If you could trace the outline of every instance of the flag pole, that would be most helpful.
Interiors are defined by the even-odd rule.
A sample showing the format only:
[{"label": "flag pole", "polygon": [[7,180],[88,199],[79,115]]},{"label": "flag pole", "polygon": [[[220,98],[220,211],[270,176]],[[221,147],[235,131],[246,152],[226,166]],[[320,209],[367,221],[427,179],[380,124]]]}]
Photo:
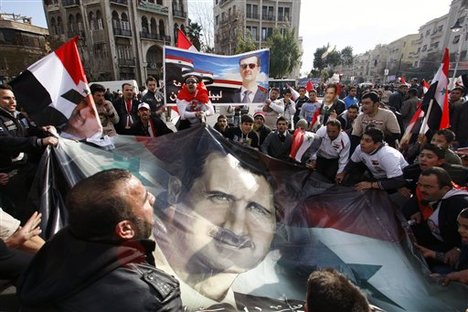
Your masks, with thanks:
[{"label": "flag pole", "polygon": [[428,106],[428,110],[425,113],[425,114],[420,130],[419,134],[425,134],[427,126],[429,116],[431,112],[433,103],[433,99],[431,99]]}]

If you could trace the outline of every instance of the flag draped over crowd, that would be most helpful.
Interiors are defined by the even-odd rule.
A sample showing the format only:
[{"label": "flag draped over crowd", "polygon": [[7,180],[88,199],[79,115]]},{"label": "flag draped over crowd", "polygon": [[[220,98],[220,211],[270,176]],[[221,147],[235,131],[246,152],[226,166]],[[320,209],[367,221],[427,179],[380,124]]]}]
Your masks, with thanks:
[{"label": "flag draped over crowd", "polygon": [[[156,265],[174,274],[170,266],[171,251],[185,244],[184,239],[194,238],[190,248],[195,248],[195,255],[179,256],[187,261],[186,267],[206,268],[204,272],[196,272],[207,279],[223,272],[210,268],[214,262],[229,262],[231,267],[237,267],[236,277],[228,293],[239,310],[288,311],[301,311],[307,276],[316,268],[333,267],[345,274],[366,293],[372,303],[388,311],[460,311],[467,306],[466,286],[453,283],[444,288],[429,277],[429,272],[422,259],[415,250],[405,223],[392,208],[385,192],[376,190],[357,192],[350,188],[323,183],[306,168],[274,159],[252,149],[240,146],[226,140],[210,127],[201,126],[157,138],[143,138],[120,136],[115,139],[115,150],[106,150],[81,141],[61,140],[58,148],[48,150],[43,156],[33,190],[35,201],[43,215],[43,228],[49,237],[66,224],[66,209],[63,203],[67,192],[77,181],[104,169],[125,167],[141,180],[147,189],[156,195],[154,237],[161,249],[156,257]],[[252,260],[247,257],[239,258],[235,264],[236,254],[223,252],[219,248],[209,249],[210,241],[204,241],[198,224],[203,224],[203,229],[212,227],[211,215],[191,214],[195,208],[188,204],[182,207],[170,189],[176,179],[177,189],[190,193],[197,175],[207,174],[206,163],[215,163],[213,154],[226,160],[212,173],[226,179],[233,179],[232,185],[239,184],[235,176],[226,176],[222,166],[247,169],[255,171],[255,175],[264,176],[272,188],[274,201],[274,234],[265,238],[257,237],[254,243],[258,247],[260,240],[266,247],[264,254],[251,254]],[[189,286],[191,280],[181,273],[182,300],[193,312],[207,307],[199,289]],[[208,201],[210,205],[220,204],[226,196],[217,195]],[[248,179],[244,172],[240,177],[254,189],[262,187]],[[196,256],[209,250],[216,253],[208,258]],[[173,222],[167,225],[169,207],[177,207],[170,214]],[[243,194],[231,194],[230,199]],[[223,311],[222,305],[213,305]],[[256,218],[264,216],[262,211]],[[230,298],[224,298],[223,305]],[[258,196],[266,192],[258,191]]]}]

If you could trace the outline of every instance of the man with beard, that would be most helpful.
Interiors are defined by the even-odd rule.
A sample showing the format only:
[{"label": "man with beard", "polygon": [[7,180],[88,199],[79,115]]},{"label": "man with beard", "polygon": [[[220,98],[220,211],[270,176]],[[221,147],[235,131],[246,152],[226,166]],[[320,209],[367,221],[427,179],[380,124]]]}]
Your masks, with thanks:
[{"label": "man with beard", "polygon": [[70,191],[67,197],[66,204],[69,216],[69,225],[56,234],[39,252],[19,282],[18,293],[24,311],[182,311],[179,286],[174,278],[155,268],[152,253],[155,247],[155,242],[149,239],[154,221],[153,216],[153,206],[156,198],[147,191],[140,181],[128,171],[120,169],[113,169],[100,172],[77,183]]},{"label": "man with beard", "polygon": [[[160,231],[155,232],[160,250],[156,251],[156,261],[161,269],[178,277],[181,284],[182,300],[191,312],[200,307],[213,309],[218,308],[223,311],[254,310],[252,303],[256,297],[235,292],[231,287],[238,275],[254,268],[265,258],[270,248],[276,226],[276,213],[273,195],[273,189],[265,175],[266,170],[258,158],[259,154],[247,153],[241,158],[235,158],[237,148],[232,154],[205,148],[186,155],[181,152],[182,159],[175,159],[170,152],[165,157],[172,163],[183,163],[192,170],[181,169],[179,165],[170,170],[174,174],[168,179],[167,202],[157,205],[161,223],[156,226]],[[273,304],[281,306],[284,302],[262,297],[261,303],[257,300],[254,305],[268,310],[267,306]]]}]

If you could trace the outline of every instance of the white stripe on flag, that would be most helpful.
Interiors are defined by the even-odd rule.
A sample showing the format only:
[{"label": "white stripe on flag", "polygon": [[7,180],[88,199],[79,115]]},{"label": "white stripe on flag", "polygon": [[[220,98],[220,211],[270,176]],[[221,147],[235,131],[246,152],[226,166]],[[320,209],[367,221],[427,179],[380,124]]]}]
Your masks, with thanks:
[{"label": "white stripe on flag", "polygon": [[51,53],[29,67],[28,69],[37,79],[48,92],[52,101],[51,106],[60,111],[66,118],[70,117],[76,105],[61,96],[72,88],[82,94],[82,90],[80,91],[75,84],[68,72],[64,67],[61,61],[55,53]]}]

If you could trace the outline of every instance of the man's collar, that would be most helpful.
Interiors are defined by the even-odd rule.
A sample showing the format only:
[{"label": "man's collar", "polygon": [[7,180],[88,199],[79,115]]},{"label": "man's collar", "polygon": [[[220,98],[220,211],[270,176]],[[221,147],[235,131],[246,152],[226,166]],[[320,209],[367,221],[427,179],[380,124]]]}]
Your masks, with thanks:
[{"label": "man's collar", "polygon": [[254,88],[248,89],[243,86],[241,86],[241,94],[245,94],[243,93],[248,90],[252,92],[254,95],[257,92],[258,88],[257,84]]}]

